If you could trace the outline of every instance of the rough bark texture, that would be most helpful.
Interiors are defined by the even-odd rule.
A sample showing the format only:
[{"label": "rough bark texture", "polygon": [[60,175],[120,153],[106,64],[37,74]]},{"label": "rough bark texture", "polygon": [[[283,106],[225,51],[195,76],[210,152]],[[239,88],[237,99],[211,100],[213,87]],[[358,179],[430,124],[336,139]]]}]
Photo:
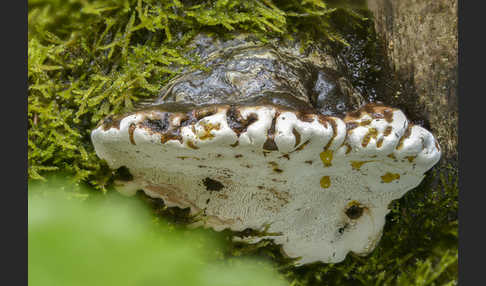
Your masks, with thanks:
[{"label": "rough bark texture", "polygon": [[409,87],[411,86],[418,100],[418,104],[423,106],[432,132],[437,136],[443,151],[443,162],[455,164],[457,160],[457,131],[458,127],[457,88],[457,53],[458,49],[457,32],[457,0],[368,0],[368,7],[374,15],[377,34],[383,39],[390,67],[398,78],[400,82]]}]

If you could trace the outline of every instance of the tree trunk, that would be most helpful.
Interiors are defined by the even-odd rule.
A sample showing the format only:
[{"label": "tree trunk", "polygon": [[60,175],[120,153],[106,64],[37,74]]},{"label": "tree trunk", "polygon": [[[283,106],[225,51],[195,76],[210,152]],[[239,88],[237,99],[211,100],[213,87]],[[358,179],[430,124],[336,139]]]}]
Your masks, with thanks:
[{"label": "tree trunk", "polygon": [[368,0],[368,6],[375,18],[375,28],[384,43],[389,66],[401,82],[411,82],[418,99],[418,103],[424,107],[431,130],[439,141],[443,152],[443,163],[457,164],[457,121],[458,117],[457,96],[457,53],[458,49],[457,32],[457,0]]}]

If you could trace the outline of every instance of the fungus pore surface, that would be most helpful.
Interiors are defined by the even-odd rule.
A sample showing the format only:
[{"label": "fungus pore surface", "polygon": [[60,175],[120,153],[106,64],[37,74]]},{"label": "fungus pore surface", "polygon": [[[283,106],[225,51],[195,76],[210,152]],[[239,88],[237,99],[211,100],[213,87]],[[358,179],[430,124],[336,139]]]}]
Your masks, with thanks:
[{"label": "fungus pore surface", "polygon": [[[218,231],[225,229],[236,231],[252,229],[266,232],[261,236],[240,238],[251,243],[264,239],[273,239],[288,257],[297,258],[298,265],[315,262],[335,263],[342,261],[349,251],[364,255],[372,251],[380,238],[390,202],[402,196],[421,182],[425,174],[440,158],[440,148],[433,135],[422,127],[410,123],[402,111],[379,104],[369,103],[358,108],[352,94],[340,92],[340,80],[329,80],[331,73],[323,73],[324,67],[314,63],[314,67],[304,60],[294,56],[283,56],[276,48],[258,48],[233,50],[209,58],[208,65],[214,68],[210,71],[191,71],[167,86],[157,103],[134,112],[104,120],[91,134],[97,155],[108,163],[111,168],[127,168],[131,181],[117,182],[119,191],[129,195],[141,189],[150,197],[163,199],[166,205],[187,208],[198,218],[197,225],[213,228]],[[348,112],[344,112],[338,105],[346,105]]]}]

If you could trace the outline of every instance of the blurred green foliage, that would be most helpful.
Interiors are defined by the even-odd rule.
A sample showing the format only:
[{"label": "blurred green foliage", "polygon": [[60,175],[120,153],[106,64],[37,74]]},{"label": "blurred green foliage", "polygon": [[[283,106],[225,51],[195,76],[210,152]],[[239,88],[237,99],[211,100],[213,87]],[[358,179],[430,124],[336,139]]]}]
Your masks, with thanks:
[{"label": "blurred green foliage", "polygon": [[28,201],[28,240],[29,256],[28,263],[29,285],[35,286],[74,285],[182,285],[208,286],[249,285],[289,285],[267,262],[260,259],[243,259],[221,260],[221,254],[218,247],[223,243],[221,237],[203,230],[187,232],[175,229],[166,222],[152,215],[148,207],[139,200],[122,197],[113,191],[106,195],[95,195],[82,187],[76,186],[67,180],[54,180],[44,184],[30,183]]}]

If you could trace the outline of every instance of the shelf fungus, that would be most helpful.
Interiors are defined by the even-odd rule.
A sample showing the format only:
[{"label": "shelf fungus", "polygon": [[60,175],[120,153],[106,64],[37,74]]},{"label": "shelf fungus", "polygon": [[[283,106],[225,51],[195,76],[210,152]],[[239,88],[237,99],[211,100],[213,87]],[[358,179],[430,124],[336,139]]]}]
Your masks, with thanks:
[{"label": "shelf fungus", "polygon": [[[190,208],[190,212],[200,218],[198,224],[219,231],[225,229],[240,231],[251,229],[266,232],[264,236],[240,238],[251,243],[267,238],[282,246],[282,250],[288,257],[297,258],[297,264],[317,262],[334,263],[342,261],[348,252],[365,255],[371,251],[379,241],[390,202],[402,196],[421,182],[425,174],[440,158],[440,148],[433,135],[422,127],[411,124],[401,110],[374,103],[356,106],[360,102],[351,100],[337,79],[333,79],[326,73],[319,75],[323,67],[291,54],[281,55],[281,51],[271,45],[250,49],[245,47],[232,52],[219,62],[220,55],[209,57],[208,64],[214,68],[208,72],[190,71],[169,84],[162,96],[164,99],[130,113],[105,119],[91,134],[97,155],[106,161],[112,169],[125,168],[130,172],[131,180],[119,185],[118,191],[130,195],[141,189],[150,197],[160,198],[170,207]],[[240,94],[236,99],[209,95],[223,90]],[[193,102],[197,92],[205,93],[203,102]],[[302,84],[307,71],[313,79],[313,84]],[[177,94],[183,90],[191,99],[178,99]],[[317,94],[322,97],[322,103],[305,94]],[[347,111],[340,111],[336,106],[341,102],[347,106]],[[287,76],[284,83],[280,82],[282,74]],[[327,102],[333,96],[338,99]]]}]

